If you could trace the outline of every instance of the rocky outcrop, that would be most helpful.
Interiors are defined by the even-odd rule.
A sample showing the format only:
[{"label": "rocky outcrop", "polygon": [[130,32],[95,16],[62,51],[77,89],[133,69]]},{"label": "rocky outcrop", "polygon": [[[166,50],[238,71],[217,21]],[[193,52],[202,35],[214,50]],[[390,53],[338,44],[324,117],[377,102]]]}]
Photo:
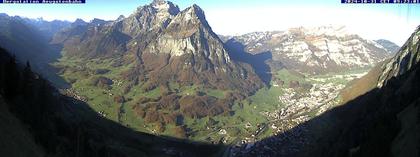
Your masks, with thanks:
[{"label": "rocky outcrop", "polygon": [[173,17],[177,15],[180,11],[178,6],[177,6],[171,2],[163,0],[154,0],[151,4],[143,6],[138,7],[136,11],[128,17],[121,21],[122,25],[121,30],[124,34],[130,35],[133,38],[146,33],[153,30],[155,31],[159,31],[159,29],[164,29],[169,23]]},{"label": "rocky outcrop", "polygon": [[417,28],[417,29],[402,47],[397,55],[391,59],[387,63],[382,66],[383,71],[379,78],[378,85],[376,86],[380,87],[384,86],[388,81],[390,79],[393,77],[397,77],[406,73],[420,61],[420,42],[419,44],[420,36],[420,27]]},{"label": "rocky outcrop", "polygon": [[375,88],[380,88],[386,85],[388,81],[394,77],[398,77],[404,74],[408,71],[415,65],[419,62],[419,39],[420,33],[418,27],[417,29],[406,42],[395,56],[380,63],[371,69],[368,74],[361,78],[350,83],[346,88],[342,90],[341,94],[340,94],[343,99],[343,103],[349,101]]},{"label": "rocky outcrop", "polygon": [[227,64],[230,60],[228,54],[224,48],[223,44],[216,34],[212,31],[210,27],[205,18],[203,10],[196,5],[194,5],[186,9],[176,16],[169,24],[166,30],[162,34],[157,41],[150,46],[150,51],[153,53],[169,53],[173,56],[181,56],[187,53],[194,53],[194,55],[201,56],[207,58],[215,64],[220,65]]}]

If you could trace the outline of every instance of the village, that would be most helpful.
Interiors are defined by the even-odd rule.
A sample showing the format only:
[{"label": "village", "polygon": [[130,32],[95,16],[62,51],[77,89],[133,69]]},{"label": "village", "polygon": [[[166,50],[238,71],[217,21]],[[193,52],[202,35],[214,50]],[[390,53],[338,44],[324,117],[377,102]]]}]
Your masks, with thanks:
[{"label": "village", "polygon": [[[230,148],[230,156],[236,156],[241,154],[252,153],[249,151],[258,151],[258,149],[266,149],[270,150],[274,149],[281,154],[288,154],[292,152],[299,151],[298,147],[306,144],[308,140],[303,134],[308,131],[305,122],[321,114],[339,104],[338,96],[341,90],[345,87],[344,83],[335,82],[330,80],[336,79],[340,79],[348,81],[364,76],[367,73],[361,73],[359,74],[336,75],[326,78],[309,78],[314,82],[311,88],[306,92],[301,92],[294,88],[284,88],[284,93],[278,97],[279,99],[280,108],[273,111],[265,111],[261,112],[267,119],[266,127],[257,127],[256,133],[264,131],[263,129],[271,129],[273,138],[261,139],[255,134],[253,134],[249,137],[244,138],[241,142]],[[281,149],[285,142],[286,139],[288,141],[287,146],[288,149]],[[265,145],[265,143],[270,143],[270,145]],[[279,144],[274,146],[273,143]],[[265,155],[261,154],[259,155],[263,156]]]}]

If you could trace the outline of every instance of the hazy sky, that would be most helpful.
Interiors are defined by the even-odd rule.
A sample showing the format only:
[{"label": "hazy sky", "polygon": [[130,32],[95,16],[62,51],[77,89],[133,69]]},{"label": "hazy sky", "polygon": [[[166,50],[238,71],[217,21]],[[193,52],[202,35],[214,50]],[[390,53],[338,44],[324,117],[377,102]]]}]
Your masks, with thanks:
[{"label": "hazy sky", "polygon": [[[352,5],[339,3],[342,0],[171,0],[183,10],[194,3],[199,5],[205,11],[207,19],[215,32],[219,34],[230,35],[234,35],[257,31],[284,30],[291,27],[307,26],[334,25],[346,25],[352,32],[357,33],[368,39],[374,39],[385,38],[402,45],[414,30],[416,26],[420,25],[420,4],[354,4]],[[87,0],[86,4],[69,4],[65,5],[49,4],[0,4],[0,12],[12,15],[16,15],[33,18],[42,17],[47,20],[60,19],[73,21],[77,18],[81,18],[88,21],[94,18],[98,18],[110,20],[115,19],[120,15],[129,16],[138,6],[150,3],[153,0]]]}]

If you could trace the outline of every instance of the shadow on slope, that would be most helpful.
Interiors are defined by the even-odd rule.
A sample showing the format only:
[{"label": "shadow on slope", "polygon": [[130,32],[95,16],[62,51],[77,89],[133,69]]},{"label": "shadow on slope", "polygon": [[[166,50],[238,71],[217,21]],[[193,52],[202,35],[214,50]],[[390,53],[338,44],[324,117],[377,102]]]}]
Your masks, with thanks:
[{"label": "shadow on slope", "polygon": [[271,69],[269,65],[266,62],[272,59],[272,53],[270,52],[264,52],[254,55],[250,54],[245,51],[245,46],[241,43],[237,41],[234,39],[230,39],[225,43],[226,47],[226,49],[230,52],[229,54],[231,59],[233,60],[242,62],[250,64],[254,69],[256,73],[264,83],[268,86],[269,86],[272,78]]},{"label": "shadow on slope", "polygon": [[340,157],[345,156],[349,156],[353,157],[358,156],[380,156],[384,157],[389,156],[418,156],[420,141],[418,138],[418,130],[420,123],[420,64],[418,64],[407,73],[399,77],[395,77],[389,80],[386,86],[380,88],[376,88],[356,98],[341,106],[336,107],[324,113],[281,134],[258,141],[254,146],[248,149],[242,148],[236,156],[335,156]]},{"label": "shadow on slope", "polygon": [[39,28],[35,27],[30,23],[26,20],[19,17],[11,17],[6,15],[4,16],[0,16],[0,23],[3,23],[0,27],[0,46],[4,48],[16,56],[17,60],[23,64],[28,61],[31,61],[31,64],[34,71],[41,74],[51,81],[55,83],[54,85],[60,88],[67,88],[71,86],[68,83],[56,74],[57,70],[53,67],[49,65],[61,57],[62,46],[58,45],[52,45],[48,42],[51,40],[51,35],[45,35]]},{"label": "shadow on slope", "polygon": [[136,132],[117,123],[102,117],[83,102],[68,96],[63,95],[47,82],[38,75],[31,72],[28,67],[23,68],[16,64],[14,58],[9,56],[3,49],[0,49],[0,97],[4,97],[8,107],[14,115],[27,125],[29,130],[35,139],[36,143],[40,145],[48,156],[80,156],[98,157],[133,156],[186,156],[191,157],[200,156],[219,156],[224,146],[219,146],[187,141],[169,137],[160,137],[144,133]]}]

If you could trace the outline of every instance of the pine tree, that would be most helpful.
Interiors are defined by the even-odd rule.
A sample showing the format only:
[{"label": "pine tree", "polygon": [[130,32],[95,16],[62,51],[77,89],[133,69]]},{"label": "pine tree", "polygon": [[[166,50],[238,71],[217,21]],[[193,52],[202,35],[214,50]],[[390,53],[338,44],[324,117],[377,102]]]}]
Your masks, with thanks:
[{"label": "pine tree", "polygon": [[31,71],[31,66],[28,60],[27,62],[23,72],[23,76],[22,89],[24,96],[25,99],[28,100],[33,100],[33,78],[34,80],[32,69]]},{"label": "pine tree", "polygon": [[19,80],[20,78],[16,63],[16,58],[14,55],[13,58],[12,56],[7,64],[6,63],[5,70],[5,97],[8,99],[13,99],[17,94],[19,86]]}]

